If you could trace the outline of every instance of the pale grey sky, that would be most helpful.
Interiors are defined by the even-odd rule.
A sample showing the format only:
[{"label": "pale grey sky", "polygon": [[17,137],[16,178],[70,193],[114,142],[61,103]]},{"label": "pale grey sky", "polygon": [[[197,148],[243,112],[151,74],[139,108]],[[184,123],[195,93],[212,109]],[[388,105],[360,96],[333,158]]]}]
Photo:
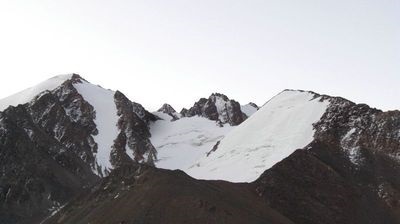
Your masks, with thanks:
[{"label": "pale grey sky", "polygon": [[251,0],[180,0],[139,1],[105,0],[38,0],[34,1],[0,0],[0,75],[0,99],[58,74],[79,73],[90,82],[125,93],[129,98],[142,104],[150,110],[155,110],[165,102],[169,102],[177,109],[190,106],[199,98],[208,96],[213,92],[221,92],[243,103],[251,101],[261,104],[285,88],[311,90],[322,93],[342,96],[359,103],[363,102],[382,109],[400,109],[400,0],[302,0],[265,0],[261,1]]}]

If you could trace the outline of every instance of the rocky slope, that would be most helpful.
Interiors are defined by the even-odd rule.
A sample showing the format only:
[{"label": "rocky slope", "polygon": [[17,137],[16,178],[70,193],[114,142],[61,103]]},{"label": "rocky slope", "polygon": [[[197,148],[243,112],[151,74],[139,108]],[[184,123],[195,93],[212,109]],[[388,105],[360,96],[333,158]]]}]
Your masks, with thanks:
[{"label": "rocky slope", "polygon": [[[156,157],[156,151],[149,139],[150,133],[147,124],[157,118],[139,105],[128,100],[122,93],[110,91],[91,84],[76,74],[54,77],[36,86],[0,101],[1,106],[12,105],[0,112],[0,169],[3,173],[0,177],[0,212],[1,222],[8,223],[33,223],[61,206],[84,188],[93,184],[112,170],[122,164],[135,162],[152,164]],[[38,95],[30,96],[31,92]]]}]

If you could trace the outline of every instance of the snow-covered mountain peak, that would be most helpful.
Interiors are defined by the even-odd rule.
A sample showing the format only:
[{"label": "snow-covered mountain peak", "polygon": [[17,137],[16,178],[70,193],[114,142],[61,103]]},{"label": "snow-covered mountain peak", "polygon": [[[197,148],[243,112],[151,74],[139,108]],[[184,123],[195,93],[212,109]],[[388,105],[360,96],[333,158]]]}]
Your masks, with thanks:
[{"label": "snow-covered mountain peak", "polygon": [[170,116],[172,118],[169,118],[165,116],[161,115],[162,119],[168,119],[172,121],[178,120],[181,116],[181,114],[177,113],[173,107],[169,104],[165,103],[161,108],[157,110],[157,112],[165,114]]},{"label": "snow-covered mountain peak", "polygon": [[176,113],[176,111],[170,104],[164,103],[166,104],[163,104],[161,108],[156,111],[161,112],[163,112],[168,114],[169,113]]},{"label": "snow-covered mountain peak", "polygon": [[[67,74],[53,77],[37,85],[6,98],[0,101],[0,108],[5,111],[10,105],[15,106],[22,104],[32,116],[34,122],[45,128],[45,132],[48,133],[64,146],[78,155],[98,176],[103,176],[120,163],[135,160],[139,162],[153,162],[155,155],[155,150],[149,140],[150,135],[147,124],[157,118],[146,110],[139,104],[131,101],[118,91],[113,91],[91,83],[77,74]],[[29,131],[31,136],[35,135]]]},{"label": "snow-covered mountain peak", "polygon": [[302,148],[312,141],[314,133],[313,124],[319,120],[326,110],[329,103],[327,100],[323,100],[315,94],[307,91],[299,91],[287,90],[280,93],[267,102],[265,105],[240,125],[227,134],[220,142],[215,151],[199,160],[197,164],[186,171],[193,177],[207,179],[222,179],[235,182],[252,181],[256,179],[261,173],[289,155],[297,149]]},{"label": "snow-covered mountain peak", "polygon": [[2,111],[8,107],[11,106],[17,106],[18,104],[22,104],[27,103],[32,100],[34,99],[34,97],[41,93],[45,91],[51,91],[55,89],[68,80],[75,80],[75,82],[78,82],[79,80],[83,80],[79,75],[75,74],[68,74],[64,75],[61,75],[55,76],[38,84],[34,86],[21,91],[17,93],[2,99],[0,99],[0,111]]}]

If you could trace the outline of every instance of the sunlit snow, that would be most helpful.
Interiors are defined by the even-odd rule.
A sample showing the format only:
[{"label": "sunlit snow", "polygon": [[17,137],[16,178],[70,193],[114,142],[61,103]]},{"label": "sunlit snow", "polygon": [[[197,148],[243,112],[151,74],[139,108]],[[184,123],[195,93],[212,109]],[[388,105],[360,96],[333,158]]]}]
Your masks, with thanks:
[{"label": "sunlit snow", "polygon": [[327,101],[321,102],[319,97],[314,99],[314,94],[308,92],[296,91],[284,91],[273,98],[249,118],[236,128],[226,135],[215,152],[202,158],[189,169],[185,171],[193,177],[201,179],[220,179],[235,182],[248,182],[253,181],[261,175],[264,171],[291,154],[297,149],[304,147],[312,141],[314,132],[313,128],[313,124],[319,120],[325,111],[329,103]]},{"label": "sunlit snow", "polygon": [[96,160],[98,164],[102,167],[102,171],[108,170],[112,167],[110,161],[110,154],[112,145],[118,134],[118,129],[117,124],[119,118],[117,114],[117,109],[114,100],[114,91],[107,90],[99,86],[94,85],[84,81],[81,83],[74,84],[74,86],[77,90],[83,97],[87,101],[93,106],[96,113],[96,117],[94,121],[98,130],[98,134],[93,137],[95,141],[98,145],[98,151],[96,155]]},{"label": "sunlit snow", "polygon": [[213,148],[217,141],[222,139],[226,133],[234,128],[228,124],[223,127],[219,127],[216,122],[203,117],[196,116],[192,117],[184,117],[175,121],[171,121],[172,117],[162,112],[155,112],[154,114],[162,118],[164,120],[160,120],[150,125],[151,136],[151,141],[157,150],[158,161],[156,161],[156,166],[161,168],[170,169],[180,169],[185,171],[188,168],[197,160],[202,157]]}]

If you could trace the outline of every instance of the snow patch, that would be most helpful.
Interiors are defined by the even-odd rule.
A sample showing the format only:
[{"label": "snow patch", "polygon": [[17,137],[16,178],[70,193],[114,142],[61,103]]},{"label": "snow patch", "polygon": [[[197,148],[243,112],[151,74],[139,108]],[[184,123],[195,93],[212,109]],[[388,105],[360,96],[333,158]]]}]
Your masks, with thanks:
[{"label": "snow patch", "polygon": [[360,152],[360,148],[357,146],[355,147],[354,147],[347,149],[348,151],[348,155],[351,162],[355,165],[360,165],[360,164],[362,160],[362,156]]},{"label": "snow patch", "polygon": [[96,113],[96,117],[94,121],[98,130],[98,134],[93,137],[98,146],[98,149],[96,155],[96,160],[99,166],[101,167],[103,174],[107,173],[112,167],[110,160],[110,155],[112,147],[114,141],[117,137],[118,133],[118,129],[117,124],[119,118],[117,114],[117,109],[114,101],[114,97],[115,91],[107,90],[99,86],[94,85],[84,81],[81,83],[74,84],[74,86],[77,90],[87,102],[93,106]]},{"label": "snow patch", "polygon": [[309,92],[295,91],[284,91],[273,98],[255,113],[240,125],[227,134],[221,141],[217,149],[207,157],[203,157],[193,166],[187,170],[188,174],[196,178],[203,179],[218,179],[236,182],[249,182],[253,181],[261,175],[264,171],[291,154],[297,149],[302,148],[309,144],[313,139],[314,132],[313,123],[318,122],[330,103],[326,101],[321,102],[319,98],[315,98],[315,95]]},{"label": "snow patch", "polygon": [[357,133],[357,129],[354,127],[347,132],[341,140],[341,145],[346,154],[348,155],[349,159],[353,164],[358,166],[362,163],[363,159],[362,155],[360,151],[360,147],[358,146],[357,145],[359,139]]},{"label": "snow patch", "polygon": [[33,130],[32,130],[29,128],[23,128],[24,130],[27,134],[30,139],[33,140]]},{"label": "snow patch", "polygon": [[218,96],[215,96],[215,104],[217,111],[219,115],[219,120],[223,121],[223,122],[225,121],[226,113],[227,101],[225,101],[222,97]]}]

